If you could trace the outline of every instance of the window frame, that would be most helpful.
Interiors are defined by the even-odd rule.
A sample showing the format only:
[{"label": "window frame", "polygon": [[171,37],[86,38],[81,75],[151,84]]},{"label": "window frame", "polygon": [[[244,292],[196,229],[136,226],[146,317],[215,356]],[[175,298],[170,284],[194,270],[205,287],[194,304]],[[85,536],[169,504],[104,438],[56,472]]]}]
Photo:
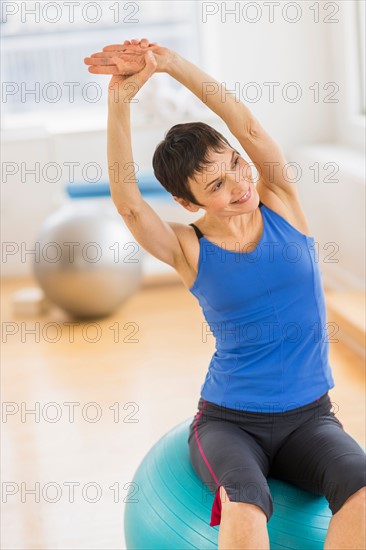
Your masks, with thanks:
[{"label": "window frame", "polygon": [[364,151],[365,141],[366,116],[362,109],[363,95],[363,75],[360,65],[362,61],[362,55],[361,48],[363,39],[361,29],[362,23],[359,19],[358,0],[349,0],[341,3],[339,22],[331,28],[331,42],[333,73],[336,82],[340,87],[340,100],[335,110],[336,140],[338,144],[355,149]]}]

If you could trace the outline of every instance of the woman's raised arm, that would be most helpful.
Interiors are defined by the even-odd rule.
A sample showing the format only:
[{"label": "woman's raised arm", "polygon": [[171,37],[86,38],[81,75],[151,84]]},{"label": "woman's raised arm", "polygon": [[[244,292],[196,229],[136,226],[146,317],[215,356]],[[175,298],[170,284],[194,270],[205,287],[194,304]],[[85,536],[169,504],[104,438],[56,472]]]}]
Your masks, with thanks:
[{"label": "woman's raised arm", "polygon": [[[229,130],[238,140],[258,171],[260,185],[264,185],[282,198],[286,196],[296,200],[297,192],[293,184],[294,178],[288,172],[287,162],[280,146],[265,130],[251,112],[248,107],[226,88],[224,84],[219,82],[198,67],[170,49],[162,47],[155,43],[151,43],[145,38],[140,41],[136,39],[131,41],[126,40],[124,44],[107,46],[95,61],[101,63],[93,72],[101,74],[111,74],[103,63],[108,63],[106,56],[120,56],[125,62],[126,74],[131,74],[136,70],[133,63],[140,68],[144,63],[144,55],[148,49],[152,51],[157,63],[156,72],[165,72],[188,89],[225,122]],[[127,65],[130,58],[131,64]]]},{"label": "woman's raised arm", "polygon": [[182,262],[182,252],[180,243],[174,229],[176,224],[163,221],[143,198],[136,181],[131,141],[130,116],[130,101],[157,69],[157,63],[155,58],[145,50],[143,56],[132,56],[112,55],[108,57],[97,55],[85,59],[85,63],[90,66],[89,71],[98,74],[113,74],[108,90],[108,126],[107,139],[109,180],[112,199],[120,215],[136,240],[144,249],[160,260],[173,267]]}]

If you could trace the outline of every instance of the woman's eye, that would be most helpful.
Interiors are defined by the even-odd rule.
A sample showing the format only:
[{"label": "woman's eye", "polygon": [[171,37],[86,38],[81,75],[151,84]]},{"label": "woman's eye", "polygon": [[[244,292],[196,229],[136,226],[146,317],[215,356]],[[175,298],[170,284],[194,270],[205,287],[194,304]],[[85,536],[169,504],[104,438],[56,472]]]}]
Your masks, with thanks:
[{"label": "woman's eye", "polygon": [[239,159],[239,157],[237,157],[234,162],[234,166],[237,166]]},{"label": "woman's eye", "polygon": [[220,185],[221,187],[222,181],[221,181],[217,183],[213,190],[214,193],[217,189],[219,189],[218,185],[219,186]]}]

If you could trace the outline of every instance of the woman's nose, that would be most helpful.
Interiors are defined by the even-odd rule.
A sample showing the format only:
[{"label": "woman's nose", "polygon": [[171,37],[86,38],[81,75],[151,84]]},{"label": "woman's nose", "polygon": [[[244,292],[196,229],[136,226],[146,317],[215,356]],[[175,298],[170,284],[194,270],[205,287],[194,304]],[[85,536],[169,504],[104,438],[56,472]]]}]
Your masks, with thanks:
[{"label": "woman's nose", "polygon": [[232,190],[237,192],[239,189],[243,189],[247,184],[247,180],[246,173],[242,170],[237,170],[236,172],[231,174],[231,182]]}]

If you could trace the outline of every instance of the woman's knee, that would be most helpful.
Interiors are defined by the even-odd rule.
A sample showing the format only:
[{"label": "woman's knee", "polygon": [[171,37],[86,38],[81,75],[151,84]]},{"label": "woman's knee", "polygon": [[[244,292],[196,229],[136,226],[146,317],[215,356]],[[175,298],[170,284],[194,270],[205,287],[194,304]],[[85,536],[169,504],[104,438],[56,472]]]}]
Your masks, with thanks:
[{"label": "woman's knee", "polygon": [[249,502],[235,501],[230,499],[223,485],[219,489],[220,493],[221,507],[221,514],[223,518],[229,518],[233,519],[237,518],[241,521],[246,519],[251,522],[263,523],[267,524],[267,515],[263,508],[258,504]]},{"label": "woman's knee", "polygon": [[330,507],[334,515],[344,505],[349,498],[366,485],[366,468],[365,455],[350,455],[338,460],[332,461],[327,472],[324,493],[329,503]]}]

